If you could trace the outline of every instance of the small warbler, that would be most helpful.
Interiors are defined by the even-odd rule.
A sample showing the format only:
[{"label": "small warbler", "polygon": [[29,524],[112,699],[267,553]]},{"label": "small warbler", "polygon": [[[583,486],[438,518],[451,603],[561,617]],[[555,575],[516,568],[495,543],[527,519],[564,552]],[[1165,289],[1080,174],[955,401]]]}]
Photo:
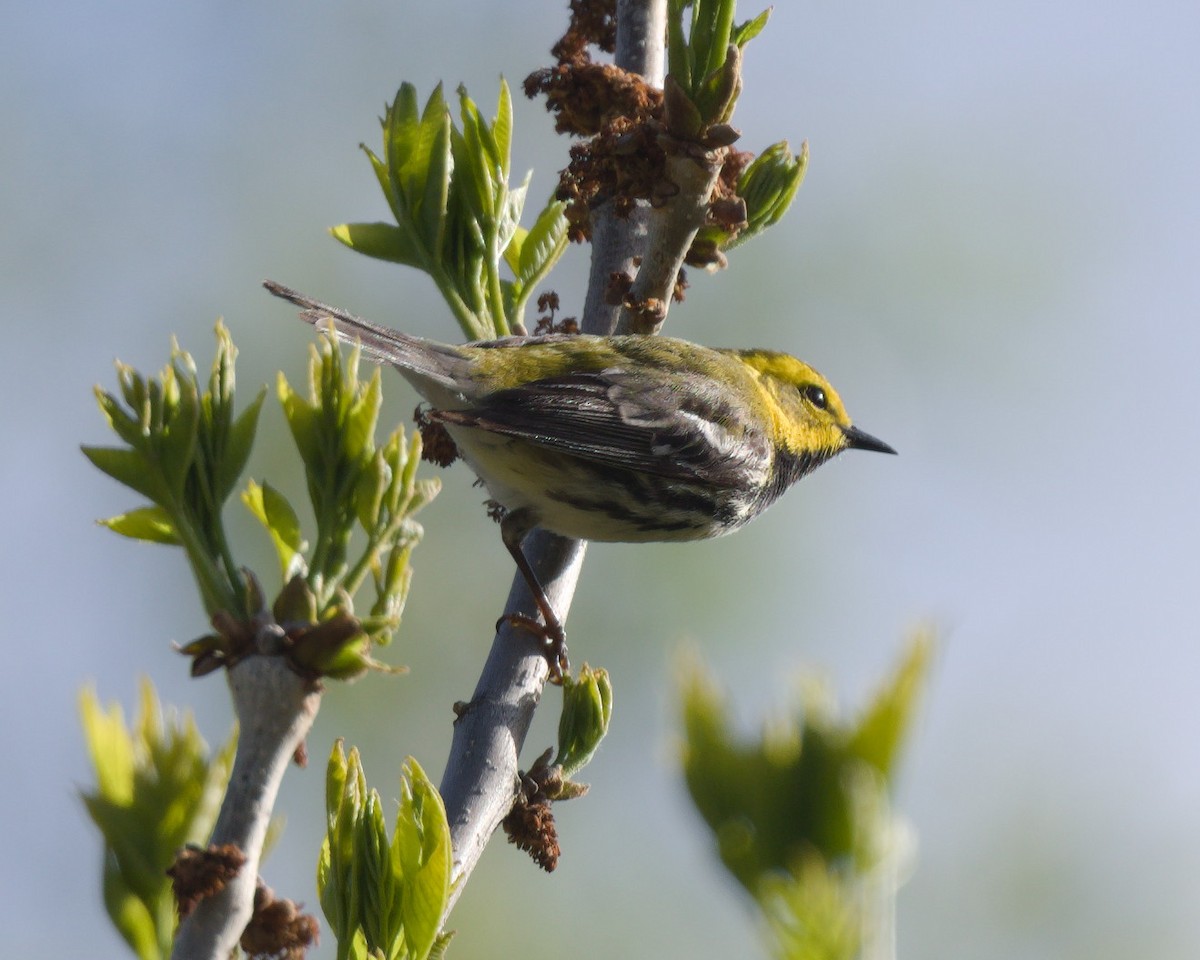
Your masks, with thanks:
[{"label": "small warbler", "polygon": [[520,545],[535,526],[566,537],[613,542],[690,541],[726,535],[760,514],[797,480],[848,448],[895,454],[890,446],[853,426],[832,386],[810,366],[787,354],[763,350],[714,349],[669,337],[564,335],[518,336],[454,346],[408,335],[373,324],[269,281],[266,289],[302,308],[302,318],[360,346],[366,357],[393,365],[433,407],[426,416],[445,427],[460,453],[502,508],[501,535],[538,605],[544,624],[519,614],[508,619],[545,637],[552,680],[560,678],[567,665],[564,630]]}]

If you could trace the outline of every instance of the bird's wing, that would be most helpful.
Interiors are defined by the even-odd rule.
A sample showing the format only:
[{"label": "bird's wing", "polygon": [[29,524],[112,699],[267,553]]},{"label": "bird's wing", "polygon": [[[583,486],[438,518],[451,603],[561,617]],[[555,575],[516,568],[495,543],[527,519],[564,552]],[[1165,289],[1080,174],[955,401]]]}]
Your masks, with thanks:
[{"label": "bird's wing", "polygon": [[612,369],[596,373],[575,373],[541,380],[479,398],[469,410],[435,410],[434,416],[451,425],[477,429],[510,436],[602,464],[680,480],[701,480],[718,486],[739,487],[761,481],[773,455],[768,440],[761,432],[747,427],[754,422],[745,409],[709,381],[691,382],[685,378],[659,379]]}]

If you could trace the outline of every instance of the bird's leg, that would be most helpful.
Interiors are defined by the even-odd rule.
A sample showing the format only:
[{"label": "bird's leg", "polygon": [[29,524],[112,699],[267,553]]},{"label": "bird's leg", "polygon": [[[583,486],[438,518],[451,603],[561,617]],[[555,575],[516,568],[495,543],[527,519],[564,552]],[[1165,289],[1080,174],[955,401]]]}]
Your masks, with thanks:
[{"label": "bird's leg", "polygon": [[532,527],[529,516],[521,510],[506,512],[500,524],[503,543],[511,554],[533,597],[541,614],[543,622],[522,614],[510,614],[502,618],[513,626],[527,630],[542,638],[546,645],[545,655],[549,668],[549,681],[560,685],[564,675],[569,669],[564,629],[521,546],[523,539]]}]

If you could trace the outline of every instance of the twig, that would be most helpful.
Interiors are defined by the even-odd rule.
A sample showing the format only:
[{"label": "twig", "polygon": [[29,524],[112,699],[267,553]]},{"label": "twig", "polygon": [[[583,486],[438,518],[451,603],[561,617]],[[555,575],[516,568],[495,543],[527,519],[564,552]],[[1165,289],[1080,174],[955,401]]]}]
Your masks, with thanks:
[{"label": "twig", "polygon": [[[539,641],[527,632],[503,624],[497,633],[471,702],[461,709],[440,788],[450,825],[456,886],[446,910],[450,910],[493,833],[511,807],[518,787],[518,758],[549,671]],[[605,207],[595,212],[591,275],[581,327],[587,333],[613,333],[620,308],[604,303],[604,291],[613,272],[629,272],[645,241],[645,229],[637,217],[618,222]],[[663,73],[666,0],[618,0],[616,65],[643,75],[650,82],[661,87]],[[525,540],[524,549],[560,618],[565,618],[578,580],[586,544],[536,530]],[[504,614],[525,613],[535,608],[522,576],[515,576]]]},{"label": "twig", "polygon": [[660,329],[686,256],[697,233],[705,222],[711,196],[721,170],[721,154],[715,151],[704,151],[699,155],[671,154],[667,157],[666,176],[678,189],[678,193],[663,207],[651,210],[648,217],[645,255],[620,314],[619,323],[622,328],[639,334],[655,334]]},{"label": "twig", "polygon": [[[629,218],[616,218],[611,204],[604,204],[592,214],[592,256],[581,329],[586,334],[629,333],[628,318],[622,322],[622,305],[609,303],[606,298],[610,277],[615,273],[633,276],[637,271],[635,263],[647,249],[647,223],[649,208],[640,204]],[[652,86],[662,88],[665,70],[666,0],[617,0],[617,45],[615,53],[616,65],[630,72],[639,74]]]},{"label": "twig", "polygon": [[[518,784],[518,758],[549,671],[542,641],[527,631],[503,623],[498,631],[471,702],[459,708],[449,759],[440,787],[449,822],[456,883],[446,910],[450,910],[493,833],[512,806]],[[525,541],[524,549],[560,618],[566,617],[582,564],[587,544],[535,530]],[[523,577],[515,577],[505,613],[536,609]]]},{"label": "twig", "polygon": [[239,726],[237,751],[231,778],[211,840],[214,845],[233,844],[247,857],[237,875],[220,891],[202,900],[179,925],[172,954],[173,960],[225,960],[232,954],[253,912],[253,901],[262,849],[279,785],[290,761],[311,727],[320,703],[320,687],[292,671],[281,656],[250,655],[228,670],[228,680]]}]

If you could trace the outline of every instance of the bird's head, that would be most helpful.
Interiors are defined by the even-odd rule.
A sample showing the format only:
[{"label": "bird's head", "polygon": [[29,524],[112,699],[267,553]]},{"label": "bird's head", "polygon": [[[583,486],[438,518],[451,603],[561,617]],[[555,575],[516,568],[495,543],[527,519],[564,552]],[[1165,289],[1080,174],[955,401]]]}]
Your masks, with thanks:
[{"label": "bird's head", "polygon": [[742,352],[742,359],[757,373],[762,389],[761,399],[765,407],[764,413],[771,424],[773,441],[791,455],[821,462],[847,449],[856,449],[896,454],[891,446],[859,429],[853,425],[838,394],[827,380],[810,366],[789,354],[760,350]]}]

